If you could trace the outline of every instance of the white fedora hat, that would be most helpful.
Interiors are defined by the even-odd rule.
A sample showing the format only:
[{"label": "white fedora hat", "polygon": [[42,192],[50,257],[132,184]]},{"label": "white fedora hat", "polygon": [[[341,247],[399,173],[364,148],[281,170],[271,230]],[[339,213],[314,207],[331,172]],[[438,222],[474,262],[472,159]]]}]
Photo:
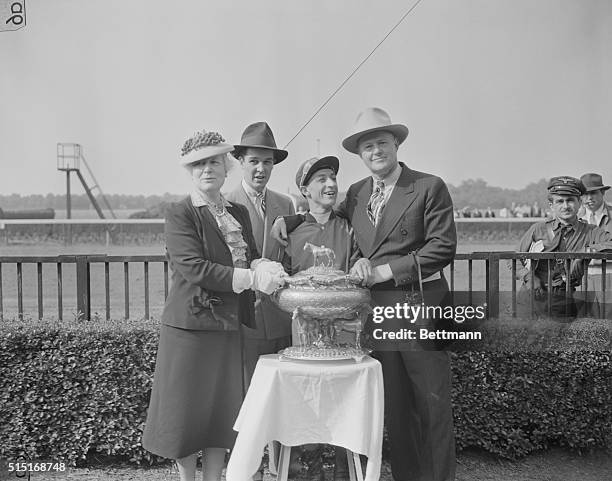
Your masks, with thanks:
[{"label": "white fedora hat", "polygon": [[398,139],[398,145],[402,143],[406,138],[409,132],[408,128],[402,124],[393,124],[388,113],[382,109],[374,107],[370,107],[359,113],[350,134],[343,140],[342,144],[345,149],[353,153],[358,154],[358,142],[361,137],[372,132],[379,131],[387,131],[393,134]]},{"label": "white fedora hat", "polygon": [[180,165],[185,166],[206,158],[228,153],[235,149],[232,145],[225,143],[225,139],[217,132],[209,132],[202,130],[194,134],[185,141],[181,150]]}]

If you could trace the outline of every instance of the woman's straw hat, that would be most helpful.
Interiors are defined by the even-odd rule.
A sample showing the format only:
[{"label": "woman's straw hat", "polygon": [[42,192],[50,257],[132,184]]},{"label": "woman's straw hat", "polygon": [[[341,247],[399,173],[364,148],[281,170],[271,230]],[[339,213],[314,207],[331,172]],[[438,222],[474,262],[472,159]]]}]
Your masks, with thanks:
[{"label": "woman's straw hat", "polygon": [[221,154],[225,154],[234,150],[232,145],[225,143],[225,139],[217,132],[209,132],[202,130],[194,134],[185,141],[181,150],[180,166],[186,166],[203,159],[215,156]]}]

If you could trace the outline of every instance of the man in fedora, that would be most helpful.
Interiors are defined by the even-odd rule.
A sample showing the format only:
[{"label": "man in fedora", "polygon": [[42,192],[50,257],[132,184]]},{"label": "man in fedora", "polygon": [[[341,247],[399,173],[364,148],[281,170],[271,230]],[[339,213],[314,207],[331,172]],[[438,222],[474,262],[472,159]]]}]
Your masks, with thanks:
[{"label": "man in fedora", "polygon": [[[605,202],[605,192],[611,187],[603,184],[603,180],[601,174],[591,173],[586,173],[580,177],[586,191],[582,198],[584,207],[584,212],[581,219],[590,224],[595,225],[603,229],[612,235],[612,207]],[[590,309],[588,314],[594,317],[599,317],[603,314],[605,318],[612,318],[612,267],[609,262],[606,269],[606,304],[611,307],[607,307],[604,312],[600,312],[600,304],[603,304],[602,293],[602,264],[601,260],[592,260],[588,268],[588,288],[589,292],[593,291],[593,302],[589,303]]]},{"label": "man in fedora", "polygon": [[[341,142],[345,149],[361,157],[371,175],[350,186],[345,199],[335,212],[351,222],[361,253],[371,261],[372,275],[368,282],[372,287],[372,303],[379,306],[392,306],[408,302],[419,288],[419,277],[423,285],[423,301],[427,305],[447,304],[449,289],[441,270],[453,260],[456,249],[456,234],[451,197],[445,184],[439,177],[410,169],[397,159],[398,147],[408,136],[408,127],[392,122],[388,114],[380,108],[369,108],[360,113],[350,134]],[[447,481],[455,478],[455,445],[450,394],[451,378],[449,358],[446,352],[430,351],[417,341],[379,345],[375,354],[382,364],[385,390],[385,409],[391,452],[391,465],[395,481]],[[279,222],[273,229],[280,240],[301,220],[295,216]],[[410,328],[408,320],[386,319],[388,323]]]},{"label": "man in fedora", "polygon": [[[240,185],[225,196],[230,201],[245,205],[248,210],[257,247],[263,258],[278,260],[280,245],[268,236],[272,220],[278,216],[294,214],[293,204],[289,198],[266,187],[272,173],[274,166],[287,158],[288,152],[277,147],[271,128],[266,122],[257,122],[247,126],[243,133],[239,144],[234,145],[233,155],[238,159],[242,170],[242,180]],[[277,308],[267,295],[257,295],[255,310],[256,322],[256,329],[245,329],[245,358],[247,379],[251,378],[260,355],[275,353],[282,349],[291,345],[291,317]]]}]

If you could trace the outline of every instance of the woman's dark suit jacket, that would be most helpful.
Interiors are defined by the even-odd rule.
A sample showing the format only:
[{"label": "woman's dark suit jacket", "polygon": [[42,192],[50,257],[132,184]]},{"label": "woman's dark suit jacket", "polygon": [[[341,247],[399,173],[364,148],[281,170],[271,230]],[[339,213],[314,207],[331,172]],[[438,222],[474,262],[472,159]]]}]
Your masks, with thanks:
[{"label": "woman's dark suit jacket", "polygon": [[[172,273],[170,289],[162,315],[162,323],[182,329],[222,331],[227,330],[237,330],[240,322],[249,327],[255,327],[254,314],[254,294],[252,290],[246,290],[237,295],[232,291],[233,263],[231,253],[213,216],[206,206],[194,207],[189,196],[181,201],[172,205],[167,211],[165,229],[167,255]],[[247,209],[243,205],[230,203],[226,210],[241,224],[243,237],[248,246],[247,253],[248,264],[258,256]]]}]

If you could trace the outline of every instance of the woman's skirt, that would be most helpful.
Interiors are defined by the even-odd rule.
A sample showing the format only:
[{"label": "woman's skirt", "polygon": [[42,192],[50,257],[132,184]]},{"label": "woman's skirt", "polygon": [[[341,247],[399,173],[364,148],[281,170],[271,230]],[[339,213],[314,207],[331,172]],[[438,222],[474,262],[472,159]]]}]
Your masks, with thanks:
[{"label": "woman's skirt", "polygon": [[238,331],[206,331],[188,330],[162,325],[151,397],[142,443],[145,449],[160,456],[173,459],[184,457],[210,447],[232,449],[236,435],[232,428],[243,400],[242,383],[243,372],[239,336]]}]

